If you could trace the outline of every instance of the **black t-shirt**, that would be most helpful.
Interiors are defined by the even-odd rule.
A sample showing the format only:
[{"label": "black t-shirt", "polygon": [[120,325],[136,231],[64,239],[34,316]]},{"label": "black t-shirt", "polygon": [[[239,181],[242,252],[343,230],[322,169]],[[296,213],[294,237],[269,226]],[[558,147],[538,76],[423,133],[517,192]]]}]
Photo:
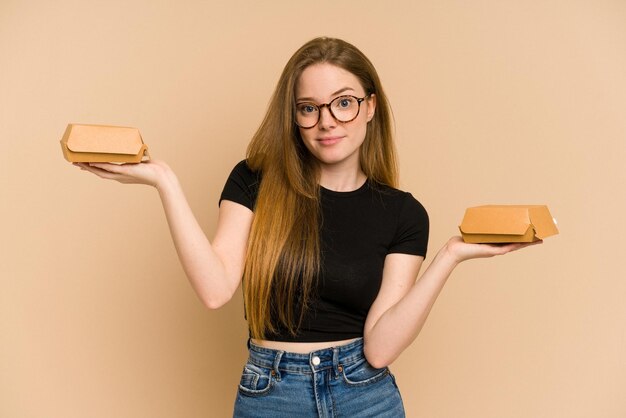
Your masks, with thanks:
[{"label": "black t-shirt", "polygon": [[[359,189],[348,192],[336,192],[321,187],[322,222],[321,227],[321,269],[311,307],[305,314],[297,336],[293,337],[285,330],[279,328],[278,334],[266,336],[270,341],[311,342],[333,341],[361,337],[368,312],[380,289],[384,261],[387,254],[398,253],[426,256],[429,228],[428,214],[423,206],[409,193],[367,180]],[[243,205],[254,211],[261,175],[252,171],[243,160],[233,169],[225,185],[220,200],[229,200]]]}]

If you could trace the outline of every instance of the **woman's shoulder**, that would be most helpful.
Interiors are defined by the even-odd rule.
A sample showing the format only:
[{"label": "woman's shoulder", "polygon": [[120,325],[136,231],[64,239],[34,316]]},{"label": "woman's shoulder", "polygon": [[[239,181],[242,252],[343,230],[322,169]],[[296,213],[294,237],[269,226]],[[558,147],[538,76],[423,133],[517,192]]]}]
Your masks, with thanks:
[{"label": "woman's shoulder", "polygon": [[401,199],[399,200],[410,198],[414,199],[412,193],[383,183],[378,182],[374,180],[369,180],[370,189],[383,195],[389,196],[390,198]]},{"label": "woman's shoulder", "polygon": [[255,170],[251,168],[249,163],[247,159],[243,159],[235,165],[235,166],[230,174],[234,173],[238,175],[243,177],[247,177],[257,179],[259,178],[261,174],[260,170]]},{"label": "woman's shoulder", "polygon": [[227,180],[221,195],[220,200],[230,200],[243,205],[253,210],[255,205],[259,189],[261,175],[260,171],[256,171],[251,168],[245,158],[235,165],[230,174]]},{"label": "woman's shoulder", "polygon": [[427,216],[425,207],[422,204],[411,192],[406,191],[381,183],[374,181],[370,181],[370,189],[381,197],[381,199],[389,203],[393,202],[400,208],[411,211],[418,211]]},{"label": "woman's shoulder", "polygon": [[252,167],[247,159],[243,159],[235,165],[230,174],[229,179],[237,182],[241,184],[245,184],[247,187],[254,188],[258,189],[261,179],[262,175],[261,171],[253,168]]}]

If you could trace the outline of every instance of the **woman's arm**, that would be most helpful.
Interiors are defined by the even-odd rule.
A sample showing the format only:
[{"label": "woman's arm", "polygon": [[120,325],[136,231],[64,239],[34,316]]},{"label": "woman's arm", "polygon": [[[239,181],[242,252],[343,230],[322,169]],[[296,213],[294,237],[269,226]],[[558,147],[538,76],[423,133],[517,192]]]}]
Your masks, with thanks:
[{"label": "woman's arm", "polygon": [[415,280],[422,264],[423,257],[404,254],[389,254],[386,259],[383,274],[383,279],[379,293],[368,314],[364,332],[364,351],[369,363],[380,368],[390,364],[413,342],[421,330],[439,294],[453,270],[460,262],[475,258],[482,258],[505,254],[533,244],[514,244],[502,245],[468,244],[463,242],[460,237],[454,237],[441,249],[416,283]]},{"label": "woman's arm", "polygon": [[194,289],[204,304],[211,309],[218,308],[228,302],[236,290],[242,276],[248,237],[253,217],[252,211],[242,205],[229,201],[223,201],[220,206],[217,227],[213,243],[209,241],[194,217],[175,174],[164,162],[152,160],[144,163],[119,165],[111,164],[78,164],[82,169],[93,173],[102,178],[114,180],[123,183],[146,184],[154,187],[158,190],[163,206],[173,241],[183,268]]}]

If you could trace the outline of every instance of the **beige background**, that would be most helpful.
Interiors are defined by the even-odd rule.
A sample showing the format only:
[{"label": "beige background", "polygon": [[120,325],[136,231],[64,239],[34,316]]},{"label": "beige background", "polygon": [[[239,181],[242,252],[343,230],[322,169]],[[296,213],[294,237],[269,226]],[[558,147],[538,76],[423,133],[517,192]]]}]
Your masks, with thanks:
[{"label": "beige background", "polygon": [[185,278],[175,254],[155,190],[107,182],[79,171],[63,160],[58,142],[68,122],[139,126],[154,156],[167,160],[179,176],[198,219],[208,234],[213,234],[219,193],[232,166],[242,158],[248,141],[261,120],[278,75],[289,56],[305,41],[322,34],[345,38],[360,47],[377,66],[395,111],[403,188],[412,192],[428,209],[433,223],[428,262],[456,228],[466,206],[490,203],[548,203],[562,233],[539,246],[500,259],[472,261],[458,268],[442,293],[422,334],[393,366],[410,417],[626,417],[626,270],[624,266],[626,121],[626,3],[622,1],[325,1],[309,2],[33,1],[1,0],[0,5],[0,222],[0,417],[224,417],[230,414],[245,353],[246,330],[240,293],[221,311],[204,310]]}]

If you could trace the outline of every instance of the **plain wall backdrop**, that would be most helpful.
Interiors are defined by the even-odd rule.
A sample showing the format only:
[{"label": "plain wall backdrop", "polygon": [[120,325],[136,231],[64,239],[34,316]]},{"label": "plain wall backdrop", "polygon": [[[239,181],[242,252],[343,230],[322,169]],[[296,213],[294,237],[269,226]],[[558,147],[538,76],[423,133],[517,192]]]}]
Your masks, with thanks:
[{"label": "plain wall backdrop", "polygon": [[176,170],[195,214],[209,237],[213,234],[221,189],[232,167],[243,158],[248,142],[259,124],[284,63],[301,44],[319,35],[342,37],[359,47],[376,65],[394,109],[402,188],[413,193],[428,209],[432,224],[427,265],[444,242],[455,233],[466,207],[484,204],[547,204],[558,221],[561,233],[538,246],[497,259],[471,261],[460,266],[446,285],[421,335],[391,367],[399,383],[409,417],[463,418],[626,417],[626,270],[624,266],[626,125],[626,2],[621,0],[475,1],[228,1],[1,1],[0,17],[0,416],[9,418],[70,417],[229,417],[246,353],[246,329],[240,292],[220,311],[205,310],[188,283],[176,257],[156,190],[146,187],[108,182],[78,170],[63,159],[59,142],[68,122],[138,126],[154,157],[166,160]]}]

